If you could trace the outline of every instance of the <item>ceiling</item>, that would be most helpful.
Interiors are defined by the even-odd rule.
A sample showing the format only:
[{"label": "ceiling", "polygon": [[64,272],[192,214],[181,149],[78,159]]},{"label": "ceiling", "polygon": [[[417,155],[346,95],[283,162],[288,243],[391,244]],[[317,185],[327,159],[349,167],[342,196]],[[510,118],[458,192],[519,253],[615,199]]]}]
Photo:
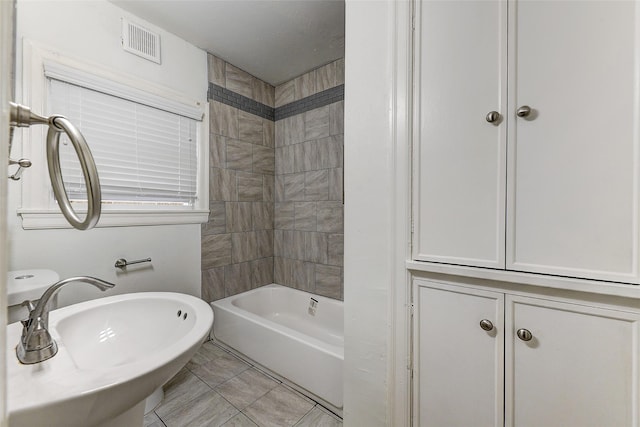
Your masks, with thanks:
[{"label": "ceiling", "polygon": [[170,32],[275,86],[320,66],[344,56],[344,0],[148,0],[109,0],[114,4],[153,24]]}]

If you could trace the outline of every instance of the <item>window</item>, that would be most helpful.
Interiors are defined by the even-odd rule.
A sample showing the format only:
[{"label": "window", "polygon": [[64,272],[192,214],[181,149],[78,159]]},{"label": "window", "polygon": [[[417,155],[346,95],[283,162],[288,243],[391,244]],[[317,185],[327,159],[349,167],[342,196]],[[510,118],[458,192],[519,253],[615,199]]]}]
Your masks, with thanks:
[{"label": "window", "polygon": [[[196,157],[197,123],[194,119],[58,80],[49,79],[49,111],[66,116],[83,134],[90,146],[99,172],[104,208],[108,209],[110,205],[166,206],[185,207],[194,206],[196,199],[197,161]],[[70,142],[64,135],[61,139],[61,165],[66,189],[72,202],[86,202],[86,191],[84,180],[76,154]]]},{"label": "window", "polygon": [[[208,133],[206,109],[197,101],[187,101],[166,89],[96,70],[71,61],[38,52],[40,79],[34,94],[40,101],[45,115],[56,114],[64,115],[81,131],[93,153],[100,179],[102,194],[102,213],[98,226],[149,225],[206,222],[208,211]],[[23,205],[19,212],[23,219],[23,228],[53,228],[66,227],[50,189],[44,149],[46,129],[31,128],[26,153],[33,159],[39,159],[30,172],[38,185],[23,184]],[[86,206],[86,189],[76,154],[70,141],[63,135],[60,139],[61,166],[66,190],[75,209],[81,213]],[[39,112],[38,102],[32,102],[34,112]]]}]

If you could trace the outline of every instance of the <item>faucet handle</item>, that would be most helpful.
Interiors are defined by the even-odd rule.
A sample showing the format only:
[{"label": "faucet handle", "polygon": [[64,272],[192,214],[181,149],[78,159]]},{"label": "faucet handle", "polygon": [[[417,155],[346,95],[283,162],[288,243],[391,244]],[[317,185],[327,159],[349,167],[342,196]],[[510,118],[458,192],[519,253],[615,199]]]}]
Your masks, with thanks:
[{"label": "faucet handle", "polygon": [[23,320],[21,320],[22,326],[23,324],[22,338],[26,337],[27,330],[31,324],[32,322],[31,314],[35,308],[34,302],[30,300],[26,300],[21,303],[21,306],[26,307],[28,308],[29,314],[27,318]]},{"label": "faucet handle", "polygon": [[31,313],[35,308],[35,306],[32,300],[26,300],[21,303],[21,306],[26,307]]}]

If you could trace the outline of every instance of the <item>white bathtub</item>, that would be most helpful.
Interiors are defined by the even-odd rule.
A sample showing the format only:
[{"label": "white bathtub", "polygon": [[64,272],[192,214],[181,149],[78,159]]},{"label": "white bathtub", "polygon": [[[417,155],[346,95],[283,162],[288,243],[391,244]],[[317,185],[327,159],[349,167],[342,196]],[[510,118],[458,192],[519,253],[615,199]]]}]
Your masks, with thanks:
[{"label": "white bathtub", "polygon": [[[333,410],[342,411],[343,403],[343,370],[344,350],[343,305],[341,301],[330,299],[279,285],[272,284],[210,303],[214,311],[214,335],[215,339],[301,388],[322,403],[329,404]],[[314,315],[310,314],[309,308],[312,299],[318,302]]]}]

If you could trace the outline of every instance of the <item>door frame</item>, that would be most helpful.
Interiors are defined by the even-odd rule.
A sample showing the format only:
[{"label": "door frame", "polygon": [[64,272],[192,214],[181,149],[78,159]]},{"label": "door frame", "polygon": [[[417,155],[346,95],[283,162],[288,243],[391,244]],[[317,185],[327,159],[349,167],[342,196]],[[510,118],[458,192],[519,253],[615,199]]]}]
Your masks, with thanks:
[{"label": "door frame", "polygon": [[[14,68],[14,52],[15,36],[14,32],[15,0],[10,1],[0,1],[0,77],[0,131],[0,237],[0,280],[0,354],[6,355],[6,329],[7,309],[6,284],[8,257],[7,220],[8,172],[9,142],[9,106],[8,102],[12,100],[12,80],[9,76],[13,76]],[[6,364],[4,357],[0,357],[0,427],[8,426],[6,404],[7,389]]]},{"label": "door frame", "polygon": [[390,291],[391,324],[389,342],[390,357],[389,376],[389,399],[390,405],[389,424],[396,426],[412,426],[413,397],[412,372],[413,368],[412,355],[412,307],[411,274],[406,265],[406,261],[411,259],[411,199],[412,189],[411,169],[412,153],[413,69],[414,54],[413,45],[413,23],[415,11],[415,0],[395,1],[395,16],[393,22],[393,50],[395,55],[393,67],[394,92],[393,96],[393,156],[394,180],[393,184],[395,200],[393,201],[395,222],[393,231],[394,245],[392,265],[395,285]]}]

